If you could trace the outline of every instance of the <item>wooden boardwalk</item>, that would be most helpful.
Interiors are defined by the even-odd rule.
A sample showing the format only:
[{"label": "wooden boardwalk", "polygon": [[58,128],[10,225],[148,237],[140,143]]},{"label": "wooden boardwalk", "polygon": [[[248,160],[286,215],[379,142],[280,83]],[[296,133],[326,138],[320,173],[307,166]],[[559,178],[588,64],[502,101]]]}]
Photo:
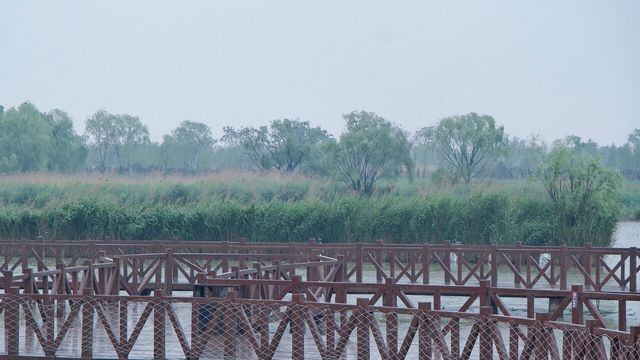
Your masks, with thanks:
[{"label": "wooden boardwalk", "polygon": [[[1,242],[0,313],[4,313],[5,348],[0,357],[33,356],[20,351],[20,334],[33,331],[45,357],[57,356],[70,333],[80,337],[77,357],[92,358],[95,348],[93,331],[102,331],[113,348],[113,358],[128,358],[145,326],[152,326],[154,357],[165,357],[170,336],[185,358],[206,358],[209,353],[227,358],[248,357],[271,360],[286,342],[292,358],[303,359],[311,344],[319,359],[360,358],[400,359],[405,358],[480,359],[583,359],[640,359],[638,318],[628,318],[627,305],[640,301],[637,283],[640,272],[637,248],[620,249],[585,247],[465,246],[446,244],[397,245],[380,242],[369,244],[318,244],[311,240],[305,243],[193,242],[27,241]],[[618,317],[614,327],[607,323],[596,305],[600,301],[617,302]],[[527,317],[516,317],[505,303],[506,298],[524,298]],[[460,308],[443,310],[443,301],[454,296],[463,300]],[[536,313],[536,301],[549,299],[549,312]],[[130,317],[132,303],[142,307],[140,318]],[[188,306],[187,316],[177,316],[176,305]],[[467,323],[470,332],[461,338],[460,322]],[[353,344],[356,354],[348,354],[348,344]],[[187,290],[192,296],[177,295]],[[218,350],[210,347],[218,341]]]},{"label": "wooden boardwalk", "polygon": [[[568,275],[574,271],[586,289],[601,291],[637,292],[640,269],[639,252],[637,248],[594,248],[588,244],[583,247],[471,246],[444,244],[401,245],[379,243],[369,244],[317,244],[311,240],[306,243],[188,242],[165,242],[155,241],[133,242],[62,241],[50,242],[38,241],[2,242],[0,250],[0,269],[11,270],[31,268],[37,273],[63,265],[69,269],[76,269],[87,261],[93,264],[120,261],[128,283],[136,281],[140,283],[151,270],[157,271],[170,266],[184,275],[185,284],[194,284],[196,273],[207,272],[228,273],[234,264],[241,269],[250,268],[254,262],[264,265],[280,262],[292,263],[330,257],[334,262],[341,258],[346,267],[344,281],[362,282],[367,267],[374,268],[377,283],[389,277],[401,282],[429,284],[434,282],[462,286],[484,279],[503,286],[510,283],[513,287],[531,289],[537,287],[569,289]],[[434,279],[431,275],[434,270],[445,275],[440,279]],[[155,281],[164,279],[149,278]]]}]

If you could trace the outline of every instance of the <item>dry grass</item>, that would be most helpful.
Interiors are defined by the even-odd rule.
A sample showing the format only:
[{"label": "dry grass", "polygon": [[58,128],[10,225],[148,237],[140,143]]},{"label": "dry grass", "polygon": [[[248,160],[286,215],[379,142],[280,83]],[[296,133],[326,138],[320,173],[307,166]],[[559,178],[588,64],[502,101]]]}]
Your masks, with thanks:
[{"label": "dry grass", "polygon": [[141,174],[126,175],[114,174],[84,173],[68,174],[47,172],[41,173],[20,173],[0,175],[0,184],[68,185],[73,184],[92,184],[96,185],[105,184],[179,184],[212,183],[219,182],[223,183],[243,181],[263,181],[267,179],[274,182],[288,182],[306,179],[310,178],[297,174],[286,174],[279,172],[241,172],[228,170],[223,172],[200,175],[191,175],[173,174],[165,175],[161,173]]}]

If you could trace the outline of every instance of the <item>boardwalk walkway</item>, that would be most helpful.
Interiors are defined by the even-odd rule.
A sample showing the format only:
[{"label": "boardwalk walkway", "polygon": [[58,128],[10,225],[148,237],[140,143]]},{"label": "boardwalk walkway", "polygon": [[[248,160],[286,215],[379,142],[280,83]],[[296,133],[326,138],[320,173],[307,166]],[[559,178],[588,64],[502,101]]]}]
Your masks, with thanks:
[{"label": "boardwalk walkway", "polygon": [[[640,253],[636,248],[617,249],[586,247],[464,246],[445,244],[398,245],[385,243],[336,245],[310,242],[302,243],[123,242],[85,241],[51,242],[1,242],[0,312],[3,316],[4,349],[0,349],[0,357],[45,356],[127,358],[147,355],[158,358],[319,358],[326,359],[349,358],[536,359],[640,359],[639,318],[628,318],[627,306],[640,301],[637,285]],[[597,304],[601,302],[616,302],[618,315],[614,325],[606,321]],[[511,297],[524,300],[527,316],[515,316],[507,302]],[[460,308],[446,306],[452,297],[462,299]],[[548,311],[540,313],[537,302],[548,301]]]}]

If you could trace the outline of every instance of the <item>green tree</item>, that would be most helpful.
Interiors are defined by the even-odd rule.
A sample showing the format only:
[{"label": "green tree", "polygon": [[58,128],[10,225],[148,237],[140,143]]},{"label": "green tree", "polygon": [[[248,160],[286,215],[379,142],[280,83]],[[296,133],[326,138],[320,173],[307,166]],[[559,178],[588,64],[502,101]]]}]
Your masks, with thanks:
[{"label": "green tree", "polygon": [[164,174],[168,174],[175,165],[177,161],[176,155],[173,151],[176,147],[175,141],[171,135],[164,135],[162,143],[159,145],[158,154],[162,170]]},{"label": "green tree", "polygon": [[223,129],[223,135],[219,141],[225,145],[217,149],[216,158],[219,162],[218,163],[221,168],[227,168],[241,171],[253,169],[253,161],[242,145],[238,131],[232,127],[226,126]]},{"label": "green tree", "polygon": [[636,179],[640,179],[640,129],[634,129],[633,132],[628,135],[628,141],[627,146],[630,159],[629,158],[629,163],[627,171],[631,177]]},{"label": "green tree", "polygon": [[96,156],[97,168],[102,173],[111,168],[111,161],[115,159],[117,171],[121,172],[129,172],[131,169],[131,164],[132,158],[141,147],[149,144],[149,135],[148,128],[140,121],[138,117],[127,114],[112,114],[104,110],[100,110],[85,121],[85,129],[89,143],[94,151]]},{"label": "green tree", "polygon": [[26,102],[17,107],[6,110],[0,119],[0,163],[4,172],[15,171],[39,171],[46,170],[49,163],[53,145],[51,130],[51,125],[45,114],[39,112],[33,104]]},{"label": "green tree", "polygon": [[540,166],[546,155],[548,150],[546,144],[539,135],[534,135],[525,139],[516,137],[511,137],[505,136],[504,149],[504,157],[494,162],[492,169],[488,171],[489,175],[500,178],[519,179],[525,179],[532,176]]},{"label": "green tree", "polygon": [[231,147],[241,147],[253,165],[262,171],[266,171],[272,168],[273,160],[270,145],[269,132],[267,126],[262,126],[258,128],[251,127],[247,128],[236,129],[232,127],[224,127],[222,141]]},{"label": "green tree", "polygon": [[555,147],[565,147],[572,150],[574,153],[579,154],[587,155],[595,157],[599,157],[599,151],[597,143],[591,139],[588,139],[585,143],[580,136],[574,135],[567,135],[564,139],[558,140],[554,142]]},{"label": "green tree", "polygon": [[114,125],[116,116],[104,110],[99,110],[85,121],[85,131],[90,145],[96,153],[97,168],[101,173],[105,173],[109,166],[110,155],[112,147],[115,130],[114,131],[115,125]]},{"label": "green tree", "polygon": [[[8,149],[4,143],[4,136],[0,135],[0,140],[3,143],[0,143],[0,149],[3,153],[0,153],[0,173],[8,173],[16,171],[19,167],[16,155],[13,153],[8,153]],[[0,105],[0,130],[4,130],[4,107]]]},{"label": "green tree", "polygon": [[271,121],[270,131],[271,145],[274,165],[278,170],[282,170],[288,172],[292,172],[311,161],[314,149],[317,149],[319,144],[329,139],[327,132],[319,127],[311,127],[308,121],[284,119]]},{"label": "green tree", "polygon": [[406,134],[402,129],[374,113],[362,111],[355,111],[343,116],[346,123],[346,131],[340,137],[338,142],[330,140],[327,144],[328,164],[336,178],[350,186],[353,190],[365,195],[371,195],[377,183],[382,180],[394,179],[404,170],[412,177],[413,165],[410,154],[411,147]]},{"label": "green tree", "polygon": [[265,126],[258,128],[243,128],[239,130],[229,127],[224,128],[224,141],[230,144],[234,142],[242,147],[255,166],[262,170],[268,170],[272,168],[286,172],[293,172],[306,165],[313,159],[313,152],[317,149],[318,145],[329,138],[326,131],[318,127],[311,127],[308,121],[285,119],[272,121],[269,127]]},{"label": "green tree", "polygon": [[454,181],[461,177],[467,184],[482,174],[488,162],[496,157],[500,152],[504,144],[505,138],[503,127],[496,127],[494,117],[473,113],[449,117],[440,120],[436,126],[421,129],[422,136],[431,137],[430,141],[437,151],[450,167],[455,177]]},{"label": "green tree", "polygon": [[418,176],[425,177],[430,173],[433,177],[436,172],[443,172],[439,169],[444,165],[433,143],[433,138],[431,134],[433,127],[427,127],[417,131],[412,142],[412,158],[416,169],[416,173]]},{"label": "green tree", "polygon": [[[205,151],[212,148],[216,141],[212,136],[211,130],[208,125],[202,123],[190,121],[183,121],[178,128],[174,129],[171,134],[165,136],[161,148],[164,146],[165,155],[169,154],[166,152],[172,152],[179,160],[181,170],[185,172],[193,172],[199,170],[199,156]],[[170,158],[167,156],[167,160]]]},{"label": "green tree", "polygon": [[149,144],[149,134],[147,126],[143,124],[137,117],[126,114],[118,115],[113,118],[112,131],[110,142],[113,150],[114,155],[118,164],[118,170],[121,172],[129,172],[131,169],[131,159],[135,152],[140,150],[143,145]]},{"label": "green tree", "polygon": [[640,129],[634,129],[628,136],[628,142],[636,149],[640,151]]},{"label": "green tree", "polygon": [[65,172],[78,171],[84,167],[87,155],[87,150],[84,139],[80,136],[76,134],[73,128],[73,123],[70,116],[62,110],[54,109],[48,115],[51,125],[53,146],[50,155],[49,170]]},{"label": "green tree", "polygon": [[617,200],[622,184],[620,175],[616,172],[603,168],[597,158],[576,153],[565,147],[553,149],[539,169],[537,174],[554,206],[557,218],[558,236],[551,245],[582,245],[586,242],[590,242],[597,246],[610,246],[618,217],[619,207]]}]

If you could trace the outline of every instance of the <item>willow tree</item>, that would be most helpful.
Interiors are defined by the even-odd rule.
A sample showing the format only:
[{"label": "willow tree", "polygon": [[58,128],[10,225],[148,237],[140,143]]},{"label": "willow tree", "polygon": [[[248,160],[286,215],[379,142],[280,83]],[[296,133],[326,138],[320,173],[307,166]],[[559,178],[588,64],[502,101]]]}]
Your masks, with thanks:
[{"label": "willow tree", "polygon": [[495,120],[490,115],[480,115],[473,112],[466,115],[452,116],[440,120],[436,126],[424,128],[418,132],[418,136],[423,138],[432,145],[450,167],[456,180],[461,177],[465,183],[469,183],[480,176],[484,171],[487,164],[500,153],[505,142],[504,127],[496,127]]},{"label": "willow tree", "polygon": [[[186,173],[195,172],[199,171],[199,158],[202,153],[212,148],[218,140],[213,138],[210,127],[204,123],[189,121],[187,120],[180,123],[178,127],[172,131],[170,135],[165,135],[161,147],[161,152],[167,153],[171,152],[180,164],[182,171]],[[165,170],[169,166],[165,165]]]},{"label": "willow tree", "polygon": [[344,115],[346,123],[346,131],[342,134],[337,142],[332,140],[327,143],[328,165],[339,180],[350,186],[353,190],[365,195],[372,194],[377,183],[382,180],[394,179],[405,170],[411,177],[413,166],[410,154],[410,144],[404,131],[400,128],[376,114],[371,112],[360,111]]},{"label": "willow tree", "polygon": [[149,132],[147,126],[142,123],[138,117],[125,114],[115,116],[113,123],[113,127],[111,137],[111,144],[115,158],[118,164],[118,171],[123,172],[129,172],[131,169],[131,160],[133,156],[142,146],[150,143],[149,136]]},{"label": "willow tree", "polygon": [[294,172],[302,168],[309,167],[314,158],[314,153],[324,141],[329,139],[327,132],[319,127],[311,127],[309,122],[296,119],[272,120],[269,127],[263,126],[258,128],[250,127],[237,130],[232,127],[225,127],[223,141],[228,144],[242,147],[246,154],[258,169],[267,170],[274,169],[285,172]]},{"label": "willow tree", "polygon": [[537,173],[537,177],[543,185],[553,205],[557,222],[557,237],[552,245],[570,245],[579,246],[589,242],[597,246],[609,246],[612,242],[612,238],[617,222],[619,210],[618,197],[622,184],[621,176],[616,172],[604,168],[597,158],[586,155],[573,153],[569,148],[555,148],[544,161]]}]

